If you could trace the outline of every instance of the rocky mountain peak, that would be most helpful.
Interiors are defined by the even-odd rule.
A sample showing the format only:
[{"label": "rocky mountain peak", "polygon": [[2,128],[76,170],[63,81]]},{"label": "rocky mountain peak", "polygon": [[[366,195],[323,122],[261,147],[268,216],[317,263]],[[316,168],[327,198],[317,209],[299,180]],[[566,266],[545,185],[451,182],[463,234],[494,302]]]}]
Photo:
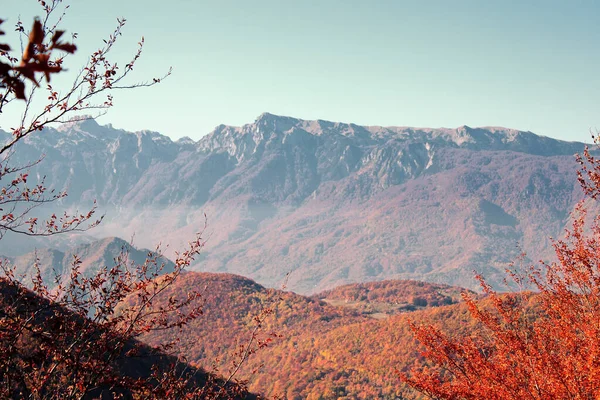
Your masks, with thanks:
[{"label": "rocky mountain peak", "polygon": [[280,116],[272,114],[265,112],[257,117],[254,123],[255,126],[260,129],[261,128],[267,129],[278,133],[287,131],[298,125],[302,121],[295,118],[284,116]]},{"label": "rocky mountain peak", "polygon": [[174,143],[176,143],[185,146],[187,146],[196,144],[196,141],[195,141],[191,138],[188,136],[184,136],[180,138]]},{"label": "rocky mountain peak", "polygon": [[49,131],[53,130],[58,133],[75,140],[87,138],[104,141],[111,141],[116,139],[121,135],[126,133],[125,131],[116,129],[111,125],[100,125],[95,119],[90,116],[89,118],[84,116],[83,119],[79,119],[64,123],[58,126],[54,129],[48,128]]}]

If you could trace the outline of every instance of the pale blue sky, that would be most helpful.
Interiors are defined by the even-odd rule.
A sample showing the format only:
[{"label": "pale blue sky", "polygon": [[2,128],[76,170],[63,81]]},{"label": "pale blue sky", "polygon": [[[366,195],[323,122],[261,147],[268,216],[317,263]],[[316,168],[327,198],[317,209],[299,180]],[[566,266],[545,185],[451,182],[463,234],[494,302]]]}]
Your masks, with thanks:
[{"label": "pale blue sky", "polygon": [[[219,124],[241,125],[253,121],[262,111],[306,119],[323,119],[371,125],[399,125],[437,127],[478,126],[493,125],[520,129],[567,140],[589,140],[590,129],[600,128],[600,31],[598,27],[600,1],[329,1],[230,1],[172,0],[168,1],[128,0],[74,0],[62,26],[79,34],[79,55],[91,52],[112,29],[116,17],[124,16],[129,20],[115,55],[124,64],[140,36],[145,35],[147,47],[136,71],[140,79],[150,78],[174,66],[173,76],[155,88],[116,93],[115,107],[99,121],[129,130],[152,129],[176,138],[186,135],[198,139]],[[37,12],[36,0],[1,0],[6,31],[19,13],[27,21]],[[67,66],[77,70],[76,57]]]}]

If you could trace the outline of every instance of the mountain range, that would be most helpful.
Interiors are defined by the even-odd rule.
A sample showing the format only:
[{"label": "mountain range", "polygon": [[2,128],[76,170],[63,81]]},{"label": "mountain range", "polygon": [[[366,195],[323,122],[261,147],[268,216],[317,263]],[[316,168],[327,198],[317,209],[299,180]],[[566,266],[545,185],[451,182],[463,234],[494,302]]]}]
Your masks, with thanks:
[{"label": "mountain range", "polygon": [[[573,154],[583,151],[584,143],[562,141],[516,130],[496,127],[444,129],[366,126],[324,121],[308,121],[264,113],[252,123],[239,127],[221,125],[198,141],[185,138],[174,141],[158,133],[147,131],[132,133],[101,125],[91,120],[70,123],[32,135],[17,146],[11,163],[24,163],[44,157],[31,171],[31,176],[45,177],[48,186],[57,190],[67,189],[70,195],[53,205],[57,210],[89,207],[96,200],[105,222],[85,235],[46,245],[62,251],[106,236],[135,237],[137,244],[150,249],[162,241],[169,257],[207,223],[207,249],[192,270],[230,272],[247,276],[264,285],[277,288],[287,277],[287,288],[303,294],[311,294],[343,284],[388,279],[414,279],[477,288],[472,271],[482,272],[493,284],[500,285],[504,269],[524,250],[532,261],[551,255],[551,237],[560,237],[575,205],[582,197],[576,177],[577,164]],[[28,248],[18,237],[7,235],[0,244],[0,254],[18,256],[47,244],[33,241]],[[0,132],[0,142],[9,134]]]}]

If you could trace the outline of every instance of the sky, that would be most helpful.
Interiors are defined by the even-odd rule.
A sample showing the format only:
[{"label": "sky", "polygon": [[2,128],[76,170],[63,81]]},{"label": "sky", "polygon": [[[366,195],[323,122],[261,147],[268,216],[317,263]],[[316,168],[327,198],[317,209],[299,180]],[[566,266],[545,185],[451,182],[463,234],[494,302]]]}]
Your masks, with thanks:
[{"label": "sky", "polygon": [[[153,1],[145,0],[73,0],[62,22],[62,28],[78,34],[78,53],[64,64],[73,74],[114,28],[117,17],[126,17],[127,23],[112,56],[122,66],[135,51],[140,37],[145,36],[145,49],[131,82],[148,80],[173,68],[173,74],[157,86],[115,93],[114,107],[97,122],[132,131],[150,129],[177,139],[185,135],[197,140],[220,124],[237,126],[252,122],[263,112],[306,119],[319,119],[368,125],[430,127],[503,126],[566,140],[590,141],[590,132],[600,129],[600,30],[596,27],[600,9],[599,1],[490,1],[446,0],[432,1],[274,0],[270,1],[188,0]],[[36,0],[1,0],[6,36],[14,40],[16,34],[10,28],[19,16],[29,22],[41,10]],[[0,128],[7,128],[20,112],[15,108],[0,116]],[[66,84],[66,74],[54,84]]]}]

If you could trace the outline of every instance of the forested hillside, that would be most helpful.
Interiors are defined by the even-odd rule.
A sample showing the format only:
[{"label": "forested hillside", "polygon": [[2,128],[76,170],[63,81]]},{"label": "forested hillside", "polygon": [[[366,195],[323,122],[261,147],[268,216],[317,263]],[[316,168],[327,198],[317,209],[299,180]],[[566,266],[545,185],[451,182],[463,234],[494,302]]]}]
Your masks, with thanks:
[{"label": "forested hillside", "polygon": [[[466,307],[459,302],[459,288],[413,281],[387,281],[344,286],[309,298],[285,291],[267,289],[248,279],[234,275],[190,272],[182,276],[177,283],[157,301],[159,305],[170,297],[201,287],[204,313],[202,317],[192,322],[179,333],[175,331],[160,332],[143,336],[143,340],[155,344],[167,341],[175,335],[181,338],[177,350],[194,364],[209,369],[216,366],[218,371],[226,375],[239,360],[238,346],[248,346],[256,326],[255,316],[263,317],[265,309],[269,310],[250,348],[259,350],[248,358],[248,363],[242,367],[240,377],[250,380],[250,390],[270,396],[281,395],[288,399],[350,399],[395,398],[400,393],[415,394],[403,386],[397,373],[419,363],[419,348],[409,327],[408,320],[433,323],[437,326],[464,332],[472,327]],[[258,349],[257,344],[267,339],[267,348]]]}]

